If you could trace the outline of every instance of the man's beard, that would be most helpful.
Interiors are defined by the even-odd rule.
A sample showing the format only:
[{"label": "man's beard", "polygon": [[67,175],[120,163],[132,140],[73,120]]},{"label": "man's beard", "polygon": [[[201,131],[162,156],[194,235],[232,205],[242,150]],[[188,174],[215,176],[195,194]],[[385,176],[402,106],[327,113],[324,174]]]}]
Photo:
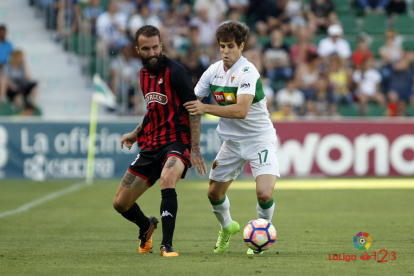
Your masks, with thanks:
[{"label": "man's beard", "polygon": [[[144,68],[151,74],[157,74],[160,70],[162,66],[163,60],[163,54],[161,53],[157,56],[153,56],[148,58],[144,58],[142,55],[141,57]],[[150,61],[150,60],[156,57],[157,61],[155,64],[151,64]]]}]

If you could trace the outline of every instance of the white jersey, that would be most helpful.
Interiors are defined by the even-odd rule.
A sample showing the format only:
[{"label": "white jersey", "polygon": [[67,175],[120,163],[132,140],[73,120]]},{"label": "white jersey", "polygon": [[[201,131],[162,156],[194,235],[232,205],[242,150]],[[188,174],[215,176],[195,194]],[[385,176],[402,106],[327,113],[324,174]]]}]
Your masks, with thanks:
[{"label": "white jersey", "polygon": [[227,140],[238,141],[261,135],[268,131],[274,129],[273,125],[270,119],[266,104],[265,95],[262,88],[262,84],[259,72],[252,63],[242,56],[226,73],[222,60],[210,66],[203,74],[195,88],[195,94],[199,97],[206,97],[210,92],[218,104],[223,106],[237,103],[237,95],[248,94],[254,96],[253,102],[245,119],[240,119],[220,118],[217,132],[220,138],[225,141]]}]

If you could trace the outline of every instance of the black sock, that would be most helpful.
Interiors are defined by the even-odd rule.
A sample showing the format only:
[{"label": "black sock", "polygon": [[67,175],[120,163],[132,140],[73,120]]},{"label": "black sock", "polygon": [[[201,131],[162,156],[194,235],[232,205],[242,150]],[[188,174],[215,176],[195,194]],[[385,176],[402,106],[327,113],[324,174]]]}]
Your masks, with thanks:
[{"label": "black sock", "polygon": [[137,203],[134,203],[130,209],[128,211],[124,212],[120,212],[121,215],[128,220],[134,223],[141,229],[145,231],[150,228],[150,222],[148,218],[144,214],[141,210]]},{"label": "black sock", "polygon": [[173,233],[174,233],[176,217],[178,205],[177,200],[177,196],[176,192],[174,188],[170,188],[162,190],[161,189],[162,199],[160,210],[162,225],[163,236],[162,245],[172,245]]}]

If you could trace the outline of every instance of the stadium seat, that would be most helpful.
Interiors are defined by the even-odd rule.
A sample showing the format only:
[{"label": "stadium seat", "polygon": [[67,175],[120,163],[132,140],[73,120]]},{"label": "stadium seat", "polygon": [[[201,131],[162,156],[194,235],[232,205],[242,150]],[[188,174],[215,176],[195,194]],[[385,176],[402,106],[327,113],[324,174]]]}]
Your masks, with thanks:
[{"label": "stadium seat", "polygon": [[354,106],[343,105],[339,105],[337,110],[340,115],[347,117],[356,117],[360,116],[360,110]]},{"label": "stadium seat", "polygon": [[101,78],[105,80],[109,80],[110,76],[109,68],[110,66],[109,62],[110,63],[108,59],[96,58],[91,58],[89,65],[89,72],[90,76],[92,76],[96,73],[98,73],[101,77]]},{"label": "stadium seat", "polygon": [[338,17],[338,18],[342,25],[344,32],[344,34],[355,34],[359,33],[359,31],[358,26],[356,21],[357,19],[355,16],[351,15],[342,15]]},{"label": "stadium seat", "polygon": [[403,42],[403,47],[405,50],[414,51],[414,40],[407,40]]},{"label": "stadium seat", "polygon": [[385,44],[385,43],[384,39],[375,39],[377,40],[373,40],[370,46],[370,50],[371,50],[376,58],[378,58],[380,57],[379,52],[379,48]]},{"label": "stadium seat", "polygon": [[385,16],[368,16],[364,17],[363,27],[363,31],[369,34],[384,34],[386,30],[386,20],[387,20]]},{"label": "stadium seat", "polygon": [[68,47],[67,51],[68,50],[77,54],[78,55],[82,56],[89,55],[94,55],[95,51],[96,37],[92,36],[88,36],[84,34],[75,34],[71,36],[70,41],[69,39],[67,43]]},{"label": "stadium seat", "polygon": [[14,114],[14,111],[12,105],[9,103],[0,103],[0,116],[10,116]]},{"label": "stadium seat", "polygon": [[387,108],[383,106],[381,106],[369,104],[367,108],[367,112],[366,115],[370,117],[375,117],[384,116],[385,113]]},{"label": "stadium seat", "polygon": [[289,47],[296,43],[297,41],[297,39],[295,37],[291,36],[286,36],[285,38],[284,36],[284,41]]},{"label": "stadium seat", "polygon": [[401,34],[413,34],[414,20],[411,16],[405,15],[399,15],[399,16],[395,18],[393,22],[393,26],[396,31]]},{"label": "stadium seat", "polygon": [[335,6],[335,11],[339,14],[349,14],[350,10],[351,10],[349,5],[348,1],[344,0],[332,0]]}]

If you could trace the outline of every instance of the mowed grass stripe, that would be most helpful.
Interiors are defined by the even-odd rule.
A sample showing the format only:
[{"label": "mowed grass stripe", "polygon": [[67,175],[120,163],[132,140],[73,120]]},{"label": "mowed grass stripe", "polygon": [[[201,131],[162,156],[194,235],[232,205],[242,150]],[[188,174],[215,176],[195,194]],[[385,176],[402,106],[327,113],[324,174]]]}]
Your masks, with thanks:
[{"label": "mowed grass stripe", "polygon": [[[414,189],[414,178],[408,179],[389,178],[383,179],[356,179],[348,178],[346,179],[278,179],[274,190],[340,190],[349,189],[353,190],[366,189]],[[256,186],[254,181],[247,181],[239,180],[231,185],[230,189],[243,190],[255,190]],[[207,182],[203,184],[189,186],[186,188],[200,190],[207,189]]]}]

